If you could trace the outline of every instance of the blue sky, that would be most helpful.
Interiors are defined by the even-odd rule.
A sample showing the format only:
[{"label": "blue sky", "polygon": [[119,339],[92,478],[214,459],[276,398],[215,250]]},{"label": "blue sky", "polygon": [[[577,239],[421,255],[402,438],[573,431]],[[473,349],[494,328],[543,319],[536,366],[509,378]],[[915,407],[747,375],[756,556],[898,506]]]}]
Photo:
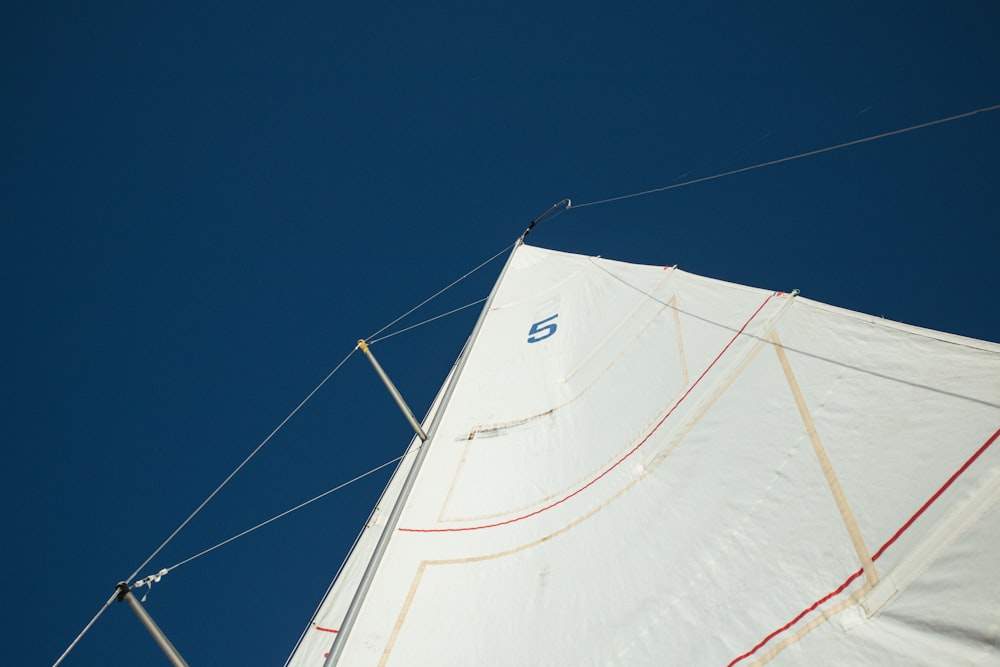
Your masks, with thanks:
[{"label": "blue sky", "polygon": [[[0,45],[4,303],[4,552],[5,643],[10,664],[51,664],[112,592],[352,348],[356,342],[514,241],[530,220],[566,196],[580,204],[689,180],[1000,103],[1000,10],[993,3],[689,3],[361,4],[194,3],[23,4],[6,10]],[[998,342],[996,222],[1000,217],[1000,110],[852,148],[653,195],[570,211],[539,226],[529,242],[558,249],[657,264],[778,290],[922,326]],[[153,591],[146,605],[191,664],[282,664],[386,481],[382,474],[171,572]],[[409,430],[364,361],[355,356],[144,573],[166,567],[400,454]],[[476,318],[472,308],[379,344],[374,349],[417,413],[424,412]],[[158,650],[126,608],[115,604],[63,664],[76,666],[159,664]],[[497,261],[402,324],[415,322],[485,297],[501,266]]]}]

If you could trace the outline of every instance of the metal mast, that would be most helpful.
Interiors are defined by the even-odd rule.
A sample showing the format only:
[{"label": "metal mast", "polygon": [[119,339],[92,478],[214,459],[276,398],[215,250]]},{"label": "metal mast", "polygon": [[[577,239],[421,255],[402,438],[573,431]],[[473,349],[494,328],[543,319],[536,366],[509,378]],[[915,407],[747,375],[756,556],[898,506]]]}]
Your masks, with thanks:
[{"label": "metal mast", "polygon": [[482,310],[450,383],[443,396],[440,407],[437,411],[426,434],[417,422],[405,402],[372,355],[364,341],[359,341],[359,346],[365,353],[422,441],[378,542],[326,659],[323,667],[333,667],[338,664],[350,633],[390,540],[394,532],[406,501],[419,473],[422,464],[431,445],[438,424],[461,376],[469,355],[513,256],[522,242],[519,238]]}]

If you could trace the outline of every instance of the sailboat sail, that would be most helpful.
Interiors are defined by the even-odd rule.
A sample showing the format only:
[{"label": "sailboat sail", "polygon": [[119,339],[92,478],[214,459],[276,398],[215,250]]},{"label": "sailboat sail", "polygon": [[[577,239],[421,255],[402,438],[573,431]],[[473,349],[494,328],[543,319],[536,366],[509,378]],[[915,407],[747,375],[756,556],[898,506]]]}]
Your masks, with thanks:
[{"label": "sailboat sail", "polygon": [[[350,634],[344,636],[341,665],[692,664],[997,664],[1000,626],[1000,445],[1000,346],[891,322],[796,297],[704,278],[669,267],[644,266],[517,245],[489,304],[447,401],[437,400],[427,454]],[[353,553],[288,662],[293,666],[322,666],[412,458],[405,458]]]}]

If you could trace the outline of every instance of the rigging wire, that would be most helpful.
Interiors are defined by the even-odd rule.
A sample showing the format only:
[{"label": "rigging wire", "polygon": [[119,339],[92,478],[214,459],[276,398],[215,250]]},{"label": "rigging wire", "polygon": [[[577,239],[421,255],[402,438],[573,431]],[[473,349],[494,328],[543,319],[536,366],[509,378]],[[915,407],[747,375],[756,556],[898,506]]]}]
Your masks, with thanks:
[{"label": "rigging wire", "polygon": [[174,531],[125,581],[132,581],[140,571],[148,565],[167,545],[229,482],[278,432],[326,383],[347,361],[357,350],[356,347],[351,350],[317,386],[290,412],[269,435],[260,442],[257,446]]},{"label": "rigging wire", "polygon": [[[323,603],[332,590],[335,584],[362,537],[365,531],[374,519],[384,498],[385,498],[393,478],[402,465],[401,462],[392,472],[383,489],[378,502],[371,511],[365,523],[356,535],[354,540],[337,569],[335,574],[310,618],[314,621],[323,607]],[[302,641],[310,629],[308,624],[303,631],[282,667],[287,667]],[[413,447],[412,451],[416,451],[424,444],[421,442]],[[398,460],[404,459],[411,451],[407,450]]]},{"label": "rigging wire", "polygon": [[[880,378],[966,401],[983,405],[993,408],[1000,408],[1000,405],[972,396],[954,392],[880,373],[858,366],[853,366],[841,361],[821,356],[811,352],[786,345],[785,349],[844,368],[873,375]],[[665,301],[622,278],[591,258],[591,264],[612,278],[649,299],[688,317],[699,320],[711,326],[734,332],[738,330],[734,327],[708,318]],[[947,338],[918,331],[908,331],[907,335],[935,340],[972,349],[983,349],[977,346],[970,345]],[[795,297],[799,294],[799,290],[793,290],[790,294]],[[768,340],[760,339],[770,344]]]},{"label": "rigging wire", "polygon": [[840,149],[957,120],[978,114],[993,111],[1000,109],[1000,103],[967,112],[855,140],[757,164],[695,179],[638,192],[580,204],[569,205],[566,209],[575,209],[604,204],[638,197],[683,187],[775,165]]},{"label": "rigging wire", "polygon": [[386,330],[428,303],[435,298],[484,267],[514,247],[515,242],[502,249],[494,255],[448,285],[424,300],[377,331],[369,335],[365,340],[373,339]]},{"label": "rigging wire", "polygon": [[[298,405],[195,510],[146,560],[126,581],[131,581],[213,498],[313,396],[342,367],[358,348],[356,345],[337,365]],[[279,519],[392,464],[402,459],[404,454],[380,465],[313,498],[287,510],[180,562],[166,569],[171,571]],[[513,247],[511,244],[397,318],[377,331],[373,336],[376,336],[482,268]],[[380,341],[405,332],[484,302],[486,297],[373,340],[372,343]]]},{"label": "rigging wire", "polygon": [[484,296],[483,298],[430,318],[421,322],[408,326],[404,328],[366,342],[371,345],[427,324],[434,321],[484,302],[489,298]]},{"label": "rigging wire", "polygon": [[[250,461],[284,426],[329,380],[348,360],[359,349],[356,345],[334,368],[278,425],[269,435],[260,442],[257,446],[168,537],[125,581],[132,581],[173,539]],[[512,248],[514,244],[511,244],[420,303],[378,330],[368,338],[376,336],[482,268]],[[446,313],[428,321],[442,317],[452,313]],[[474,305],[470,304],[452,312]]]},{"label": "rigging wire", "polygon": [[118,596],[118,589],[101,608],[65,650],[59,658],[53,663],[53,667],[57,667],[65,658],[94,624],[103,613]]},{"label": "rigging wire", "polygon": [[257,530],[267,525],[315,502],[403,459],[406,455],[405,453],[363,473],[287,510],[276,515],[213,546],[185,559],[165,570],[171,571]]}]

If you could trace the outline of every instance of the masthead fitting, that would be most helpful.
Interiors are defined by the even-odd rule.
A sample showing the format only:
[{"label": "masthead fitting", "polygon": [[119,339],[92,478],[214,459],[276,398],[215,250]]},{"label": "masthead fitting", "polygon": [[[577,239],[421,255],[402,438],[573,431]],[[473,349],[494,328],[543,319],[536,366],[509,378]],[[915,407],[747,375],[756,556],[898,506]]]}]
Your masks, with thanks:
[{"label": "masthead fitting", "polygon": [[568,210],[572,206],[570,198],[565,198],[552,206],[540,216],[532,221],[526,230],[521,235],[518,240],[523,241],[524,239],[538,223],[551,215],[565,204],[565,210]]}]

